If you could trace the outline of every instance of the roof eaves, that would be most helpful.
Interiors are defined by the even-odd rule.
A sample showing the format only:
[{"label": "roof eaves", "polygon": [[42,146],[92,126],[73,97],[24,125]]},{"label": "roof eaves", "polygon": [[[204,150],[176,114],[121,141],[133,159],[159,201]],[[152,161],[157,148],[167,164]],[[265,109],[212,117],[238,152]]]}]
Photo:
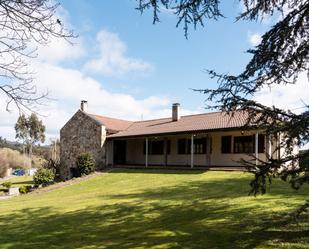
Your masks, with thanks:
[{"label": "roof eaves", "polygon": [[[152,133],[137,134],[129,135],[121,135],[122,132],[121,132],[107,136],[108,139],[127,138],[138,137],[151,136],[170,135],[176,135],[185,133],[188,134],[203,132],[210,132],[229,131],[233,131],[241,129],[239,128],[243,128],[246,126],[234,126],[236,127],[220,128],[207,129],[189,130],[180,131],[170,132]],[[256,128],[253,128],[249,130],[253,130]]]}]

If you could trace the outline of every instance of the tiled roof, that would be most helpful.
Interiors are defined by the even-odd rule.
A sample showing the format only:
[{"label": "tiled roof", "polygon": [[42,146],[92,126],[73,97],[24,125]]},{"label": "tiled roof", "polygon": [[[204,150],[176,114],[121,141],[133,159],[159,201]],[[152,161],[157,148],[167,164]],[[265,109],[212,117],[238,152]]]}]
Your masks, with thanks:
[{"label": "tiled roof", "polygon": [[108,136],[110,138],[129,137],[133,136],[154,135],[160,134],[179,133],[184,132],[205,131],[227,129],[238,128],[243,127],[246,123],[248,116],[246,112],[239,111],[235,112],[233,116],[223,112],[217,112],[201,114],[193,115],[183,116],[177,121],[172,121],[172,118],[157,119],[151,120],[132,122],[130,126],[115,134]]},{"label": "tiled roof", "polygon": [[97,115],[91,114],[87,114],[91,117],[103,125],[108,129],[106,130],[118,131],[122,131],[128,129],[129,126],[134,122],[130,121],[124,120],[112,118],[104,116]]}]

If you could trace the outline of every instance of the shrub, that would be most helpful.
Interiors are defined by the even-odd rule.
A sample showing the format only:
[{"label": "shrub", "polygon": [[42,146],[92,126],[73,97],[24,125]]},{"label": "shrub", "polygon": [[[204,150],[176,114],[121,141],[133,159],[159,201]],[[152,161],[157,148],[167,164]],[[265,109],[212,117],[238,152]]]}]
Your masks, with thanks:
[{"label": "shrub", "polygon": [[80,175],[87,175],[93,172],[94,172],[95,168],[95,161],[90,153],[83,153],[79,155],[76,162],[77,169],[79,170]]},{"label": "shrub", "polygon": [[55,179],[53,180],[57,181],[60,181],[61,177],[60,176],[61,165],[59,160],[54,160],[50,158],[51,159],[46,160],[43,165],[43,168],[50,169],[55,173]]},{"label": "shrub", "polygon": [[33,178],[35,185],[41,185],[45,186],[53,182],[55,177],[53,170],[45,168],[40,168],[42,169],[38,169],[36,173],[34,174]]},{"label": "shrub", "polygon": [[9,182],[3,182],[1,185],[6,188],[9,189],[12,185],[12,183],[8,181]]},{"label": "shrub", "polygon": [[26,194],[31,191],[31,186],[29,185],[24,185],[20,187],[19,188],[19,192],[22,194]]}]

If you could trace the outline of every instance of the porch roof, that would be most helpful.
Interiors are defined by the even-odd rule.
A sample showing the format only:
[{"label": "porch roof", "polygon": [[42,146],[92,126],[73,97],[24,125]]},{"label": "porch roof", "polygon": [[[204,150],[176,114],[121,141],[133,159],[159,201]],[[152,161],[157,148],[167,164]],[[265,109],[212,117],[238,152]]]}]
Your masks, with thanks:
[{"label": "porch roof", "polygon": [[232,115],[225,112],[218,112],[208,113],[193,115],[183,116],[177,121],[172,121],[172,118],[168,118],[149,120],[133,122],[126,129],[114,134],[108,136],[108,138],[114,138],[129,137],[138,136],[153,135],[166,134],[186,132],[205,131],[228,129],[233,129],[240,128],[246,125],[246,123],[248,116],[248,112],[238,111]]}]

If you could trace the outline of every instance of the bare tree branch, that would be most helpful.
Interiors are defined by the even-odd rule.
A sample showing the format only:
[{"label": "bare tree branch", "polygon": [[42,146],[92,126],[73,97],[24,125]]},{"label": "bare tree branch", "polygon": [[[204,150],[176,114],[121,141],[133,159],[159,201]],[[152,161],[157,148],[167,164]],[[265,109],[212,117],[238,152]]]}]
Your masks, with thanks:
[{"label": "bare tree branch", "polygon": [[59,4],[52,0],[0,0],[0,89],[7,98],[6,110],[9,111],[12,103],[20,110],[18,111],[23,112],[27,110],[33,112],[38,105],[42,104],[43,100],[47,97],[48,92],[39,93],[33,82],[34,78],[34,74],[29,68],[29,61],[37,56],[37,45],[47,45],[53,37],[67,40],[69,43],[70,38],[76,37],[73,32],[64,28],[56,13]]}]

